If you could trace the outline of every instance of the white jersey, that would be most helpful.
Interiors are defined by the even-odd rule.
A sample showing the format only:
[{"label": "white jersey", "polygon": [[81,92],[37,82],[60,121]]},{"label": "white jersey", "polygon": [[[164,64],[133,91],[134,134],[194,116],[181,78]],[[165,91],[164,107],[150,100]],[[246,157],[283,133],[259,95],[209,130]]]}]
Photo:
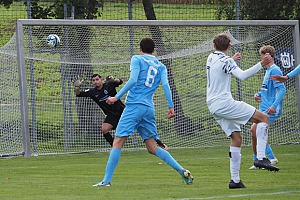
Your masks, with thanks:
[{"label": "white jersey", "polygon": [[210,54],[208,57],[206,66],[207,78],[207,103],[211,113],[215,113],[214,112],[218,107],[217,105],[211,106],[211,104],[215,102],[215,104],[217,99],[219,103],[224,102],[225,102],[229,100],[233,100],[233,98],[231,92],[231,79],[232,75],[231,72],[238,67],[236,63],[231,57],[227,56],[222,52],[218,51],[214,51],[216,52]]}]

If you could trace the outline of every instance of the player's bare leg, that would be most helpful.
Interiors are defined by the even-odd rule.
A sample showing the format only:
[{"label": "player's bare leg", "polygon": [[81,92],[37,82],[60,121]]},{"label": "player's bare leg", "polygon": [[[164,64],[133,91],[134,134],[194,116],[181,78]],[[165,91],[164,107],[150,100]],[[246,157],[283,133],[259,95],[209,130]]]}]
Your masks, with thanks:
[{"label": "player's bare leg", "polygon": [[[250,132],[251,132],[252,149],[253,151],[253,161],[255,161],[257,157],[257,153],[256,148],[257,144],[256,133],[257,124],[255,123],[254,122],[251,126]],[[259,168],[254,166],[254,164],[248,169],[252,170],[255,169],[259,169]]]}]

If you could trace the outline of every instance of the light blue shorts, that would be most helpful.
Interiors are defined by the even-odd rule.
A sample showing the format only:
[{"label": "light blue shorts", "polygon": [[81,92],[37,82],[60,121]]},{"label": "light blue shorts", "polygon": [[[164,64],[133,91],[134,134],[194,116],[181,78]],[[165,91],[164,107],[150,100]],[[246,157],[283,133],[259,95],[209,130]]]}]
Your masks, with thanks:
[{"label": "light blue shorts", "polygon": [[133,105],[129,104],[131,105],[126,105],[119,122],[116,131],[115,136],[120,137],[124,137],[129,136],[133,134],[136,129],[142,138],[144,140],[143,141],[152,137],[156,139],[158,139],[156,124],[155,116],[155,112],[154,108],[141,104],[135,104]]}]

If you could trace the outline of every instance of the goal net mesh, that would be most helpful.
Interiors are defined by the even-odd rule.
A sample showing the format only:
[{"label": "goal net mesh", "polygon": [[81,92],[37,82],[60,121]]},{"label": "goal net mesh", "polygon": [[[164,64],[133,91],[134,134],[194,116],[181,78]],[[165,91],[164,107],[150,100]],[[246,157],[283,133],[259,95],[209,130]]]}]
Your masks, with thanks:
[{"label": "goal net mesh", "polygon": [[[85,80],[81,88],[82,90],[91,88],[91,76],[96,73],[104,77],[110,75],[122,79],[124,83],[119,89],[128,81],[130,60],[133,54],[139,54],[139,41],[143,38],[148,37],[153,38],[156,44],[156,50],[155,54],[167,67],[175,107],[176,117],[170,121],[165,118],[168,110],[167,103],[162,88],[159,88],[154,97],[158,133],[161,140],[171,148],[191,148],[228,145],[229,140],[209,112],[206,105],[206,58],[213,50],[212,38],[217,34],[224,32],[228,33],[232,40],[231,56],[236,52],[241,52],[243,59],[238,63],[242,69],[246,69],[259,62],[260,58],[258,51],[262,45],[273,45],[277,51],[275,61],[285,75],[295,67],[294,53],[293,26],[208,26],[178,26],[171,23],[169,25],[154,26],[104,25],[89,25],[85,26],[71,25],[47,25],[23,26],[24,35],[23,48],[25,59],[28,101],[28,114],[31,152],[38,155],[45,154],[73,153],[95,151],[107,151],[110,147],[101,133],[101,125],[105,117],[98,105],[89,98],[75,97],[72,79],[78,75]],[[1,72],[0,93],[1,104],[0,129],[0,154],[7,154],[17,152],[22,152],[22,140],[19,81],[16,42],[16,35],[6,45],[0,48],[0,68]],[[270,126],[269,133],[269,144],[276,144],[299,143],[299,122],[296,79],[291,79],[286,84],[287,92],[284,98],[283,115]],[[254,77],[242,82],[234,78],[232,82],[232,91],[234,98],[248,103],[258,108],[258,104],[253,100],[253,95],[260,90],[265,70],[261,70]],[[125,143],[124,149],[139,149],[145,147],[139,135],[136,131]],[[50,34],[57,34],[61,39],[60,47],[52,48],[46,44],[46,37]],[[242,127],[243,145],[251,145],[250,129],[251,122]],[[125,95],[121,101],[125,102]]]}]

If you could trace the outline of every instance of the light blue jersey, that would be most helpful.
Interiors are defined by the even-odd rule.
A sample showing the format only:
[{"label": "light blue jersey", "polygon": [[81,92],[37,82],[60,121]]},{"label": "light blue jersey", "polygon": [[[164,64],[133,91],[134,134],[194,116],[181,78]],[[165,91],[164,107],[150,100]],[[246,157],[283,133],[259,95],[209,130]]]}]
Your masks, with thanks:
[{"label": "light blue jersey", "polygon": [[282,114],[282,107],[283,103],[282,103],[285,92],[286,94],[286,89],[284,85],[284,83],[275,83],[278,81],[274,80],[270,80],[270,76],[277,75],[282,76],[282,73],[280,69],[277,65],[273,64],[271,67],[266,70],[265,75],[263,81],[261,90],[259,94],[262,97],[261,102],[259,108],[262,112],[267,113],[268,108],[272,106],[273,107],[275,108],[275,113],[271,115],[269,115],[270,119],[270,124],[277,118]]},{"label": "light blue jersey", "polygon": [[172,101],[172,97],[170,89],[168,82],[166,66],[159,61],[157,59],[154,55],[145,54],[143,55],[137,55],[133,56],[131,60],[130,71],[130,79],[125,85],[118,93],[116,96],[117,99],[119,99],[129,90],[128,94],[125,101],[126,105],[135,104],[142,104],[147,106],[154,107],[153,99],[154,93],[162,81],[162,85],[166,97],[168,102],[168,107],[170,108],[174,107]]},{"label": "light blue jersey", "polygon": [[145,54],[143,55],[137,55],[133,56],[131,60],[130,71],[130,78],[123,88],[119,91],[115,97],[119,99],[128,91],[129,91],[126,98],[126,106],[124,110],[119,123],[116,130],[115,136],[119,137],[123,137],[131,135],[136,129],[144,141],[145,140],[154,137],[156,140],[158,137],[156,126],[155,114],[153,98],[155,92],[161,81],[164,91],[164,93],[167,99],[169,108],[173,108],[172,96],[167,77],[167,73],[166,66],[159,61],[157,59],[154,55]]},{"label": "light blue jersey", "polygon": [[300,73],[300,63],[296,68],[287,74],[288,77],[291,78],[292,78]]}]

